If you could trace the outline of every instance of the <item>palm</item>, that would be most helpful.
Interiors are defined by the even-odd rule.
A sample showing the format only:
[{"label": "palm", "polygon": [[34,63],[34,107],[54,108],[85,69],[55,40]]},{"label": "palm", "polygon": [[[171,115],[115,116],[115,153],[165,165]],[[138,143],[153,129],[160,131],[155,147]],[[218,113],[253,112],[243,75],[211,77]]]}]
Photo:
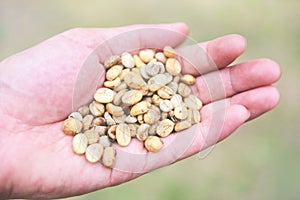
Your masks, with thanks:
[{"label": "palm", "polygon": [[[35,47],[2,62],[0,68],[0,90],[1,102],[0,106],[3,134],[0,144],[10,150],[3,155],[2,170],[10,166],[19,166],[22,170],[8,170],[13,185],[12,192],[16,197],[38,197],[42,196],[53,197],[60,197],[80,194],[127,181],[156,168],[173,163],[178,160],[191,155],[210,145],[224,138],[246,121],[251,113],[250,118],[254,118],[271,109],[278,103],[278,93],[273,87],[269,86],[279,78],[279,71],[276,64],[267,60],[252,61],[235,67],[230,71],[224,68],[218,74],[222,76],[225,92],[211,97],[202,78],[198,78],[194,91],[202,90],[198,94],[205,104],[201,113],[202,123],[193,127],[197,132],[189,130],[179,134],[184,138],[191,138],[195,140],[185,140],[188,146],[176,151],[168,149],[156,154],[146,154],[141,143],[133,141],[129,147],[120,149],[117,158],[116,168],[112,170],[106,168],[99,164],[90,164],[81,156],[77,156],[72,152],[71,143],[72,138],[63,134],[61,130],[61,122],[73,109],[89,101],[95,88],[90,88],[90,81],[99,86],[104,73],[94,74],[86,74],[78,77],[78,72],[88,56],[96,46],[113,35],[135,27],[102,30],[94,29],[90,30],[78,29],[61,34]],[[212,57],[219,68],[223,68],[230,64],[244,49],[244,44],[239,36],[228,36],[213,42],[201,44]],[[181,36],[175,34],[162,41],[157,40],[156,36],[150,34],[135,38],[129,42],[136,43],[138,47],[171,45],[176,46],[182,42],[187,31],[185,26],[181,25],[171,26],[163,25],[159,28],[182,32]],[[212,119],[211,108],[220,103],[230,101],[231,105],[224,103],[223,111],[227,109],[223,129],[206,140],[202,140],[208,133],[209,128],[216,125]],[[117,46],[109,51],[98,54],[100,60],[110,54],[128,49],[127,44]],[[198,74],[189,67],[188,63],[184,63],[184,72]],[[210,80],[217,75],[215,71],[202,76]],[[186,55],[193,50],[187,48],[178,50],[182,55]],[[165,140],[165,144],[170,144],[176,140],[176,135]],[[90,57],[87,61],[97,66],[97,61]],[[232,48],[223,48],[226,43],[234,44]],[[217,115],[222,116],[225,112],[218,110]],[[211,82],[210,89],[218,86]],[[23,187],[27,185],[23,193],[19,188]],[[126,154],[126,152],[136,152],[136,154]],[[267,74],[264,78],[260,72]],[[99,72],[104,69],[99,66]],[[77,88],[79,82],[82,87]],[[128,155],[134,156],[127,159]],[[264,103],[268,99],[268,104]]]}]

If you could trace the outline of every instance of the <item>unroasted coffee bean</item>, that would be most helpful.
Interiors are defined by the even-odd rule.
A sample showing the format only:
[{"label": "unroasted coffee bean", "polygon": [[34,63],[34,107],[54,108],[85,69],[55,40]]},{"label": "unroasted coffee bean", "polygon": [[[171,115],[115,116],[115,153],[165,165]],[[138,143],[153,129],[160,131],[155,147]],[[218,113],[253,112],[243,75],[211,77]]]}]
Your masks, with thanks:
[{"label": "unroasted coffee bean", "polygon": [[88,106],[83,106],[79,108],[78,111],[82,116],[83,117],[89,114],[90,111]]},{"label": "unroasted coffee bean", "polygon": [[189,85],[191,85],[195,84],[195,79],[192,75],[186,74],[187,75],[183,75],[180,79],[181,81]]},{"label": "unroasted coffee bean", "polygon": [[83,117],[82,116],[79,112],[73,112],[68,116],[74,118],[80,121],[82,121]]},{"label": "unroasted coffee bean", "polygon": [[161,98],[166,99],[171,99],[174,94],[175,94],[173,90],[167,86],[164,86],[158,90],[157,93]]},{"label": "unroasted coffee bean", "polygon": [[111,139],[115,140],[116,138],[116,131],[117,125],[113,125],[108,129],[107,134]]},{"label": "unroasted coffee bean", "polygon": [[181,71],[181,66],[179,62],[174,58],[168,58],[166,62],[166,68],[167,72],[173,76],[174,76],[178,75]]},{"label": "unroasted coffee bean", "polygon": [[164,55],[169,58],[173,58],[176,57],[176,51],[170,46],[165,46],[163,50]]},{"label": "unroasted coffee bean", "polygon": [[136,138],[141,141],[145,141],[147,139],[150,126],[149,124],[141,124],[137,130]]},{"label": "unroasted coffee bean", "polygon": [[117,78],[121,73],[123,69],[123,66],[121,65],[114,65],[116,66],[112,66],[106,73],[106,79],[109,81],[111,81]]},{"label": "unroasted coffee bean", "polygon": [[88,145],[89,144],[97,143],[99,140],[99,136],[98,132],[92,129],[90,130],[88,130],[84,132],[84,135],[86,135],[88,141]]},{"label": "unroasted coffee bean", "polygon": [[177,107],[178,106],[183,102],[182,98],[183,97],[178,94],[175,94],[175,96],[174,94],[170,100],[173,105],[173,107]]},{"label": "unroasted coffee bean", "polygon": [[163,145],[163,143],[159,137],[155,136],[150,136],[145,140],[144,144],[146,149],[150,152],[157,152],[162,149]]},{"label": "unroasted coffee bean", "polygon": [[117,87],[121,84],[121,80],[118,76],[117,78],[111,81],[105,81],[104,84],[105,87],[113,89]]},{"label": "unroasted coffee bean", "polygon": [[122,146],[128,146],[131,140],[131,135],[127,124],[119,124],[118,126],[117,124],[116,133],[116,139],[119,145]]},{"label": "unroasted coffee bean", "polygon": [[66,119],[63,124],[62,127],[63,132],[68,135],[75,135],[75,134],[80,132],[82,129],[82,123],[77,119],[71,117],[67,119]]},{"label": "unroasted coffee bean", "polygon": [[165,63],[167,59],[165,55],[161,52],[159,52],[155,54],[155,58],[162,63]]},{"label": "unroasted coffee bean", "polygon": [[186,107],[182,105],[181,105],[179,106],[178,106],[174,108],[174,114],[176,118],[181,120],[186,119],[188,115],[188,111]]},{"label": "unroasted coffee bean", "polygon": [[99,142],[103,147],[107,147],[111,146],[111,143],[108,136],[104,135],[99,138]]},{"label": "unroasted coffee bean", "polygon": [[153,124],[158,122],[160,118],[160,111],[158,107],[153,105],[152,105],[148,112],[144,114],[144,115],[143,119],[145,123],[149,124]]},{"label": "unroasted coffee bean", "polygon": [[110,57],[106,60],[105,60],[104,64],[105,68],[109,68],[117,64],[121,61],[121,57],[117,55],[115,55]]},{"label": "unroasted coffee bean", "polygon": [[174,129],[176,132],[181,131],[185,129],[190,128],[192,126],[191,122],[190,122],[186,120],[182,121],[176,123]]},{"label": "unroasted coffee bean", "polygon": [[186,104],[190,109],[199,110],[202,108],[202,104],[201,100],[196,97],[193,95],[189,95],[188,97],[184,98],[184,101]]},{"label": "unroasted coffee bean", "polygon": [[161,121],[158,125],[156,129],[156,133],[161,137],[166,137],[173,131],[175,123],[168,119],[165,119]]},{"label": "unroasted coffee bean", "polygon": [[160,102],[160,109],[164,112],[169,112],[170,111],[174,108],[172,102],[169,100],[164,100]]},{"label": "unroasted coffee bean", "polygon": [[116,117],[124,115],[124,111],[123,111],[122,107],[113,105],[112,103],[108,103],[107,105],[106,103],[106,108],[107,112]]},{"label": "unroasted coffee bean", "polygon": [[98,143],[94,143],[96,144],[92,144],[87,147],[85,155],[87,160],[92,163],[94,163],[100,161],[101,157],[102,157],[103,151],[104,150],[102,145]]},{"label": "unroasted coffee bean", "polygon": [[103,115],[105,110],[104,105],[95,101],[91,102],[93,103],[90,103],[89,107],[91,114],[95,116],[95,117],[99,117]]},{"label": "unroasted coffee bean", "polygon": [[155,53],[152,49],[144,49],[146,50],[142,50],[139,52],[139,56],[141,60],[145,63],[147,63],[151,61],[154,57]]},{"label": "unroasted coffee bean", "polygon": [[88,115],[85,116],[82,121],[83,129],[84,131],[89,129],[92,124],[92,123],[94,119],[93,115],[88,114]]},{"label": "unroasted coffee bean", "polygon": [[127,106],[130,106],[135,104],[141,100],[143,96],[142,92],[138,90],[132,90],[125,92],[123,96],[122,97],[122,103]]},{"label": "unroasted coffee bean", "polygon": [[94,98],[97,102],[102,103],[108,103],[112,102],[115,95],[115,92],[113,90],[106,88],[99,88],[96,92],[94,96]]},{"label": "unroasted coffee bean", "polygon": [[116,152],[115,148],[111,147],[107,147],[105,148],[104,148],[102,160],[103,165],[109,168],[112,168],[114,165],[116,157]]},{"label": "unroasted coffee bean", "polygon": [[140,67],[146,64],[140,59],[141,58],[137,55],[135,55],[133,56],[135,64],[136,67]]},{"label": "unroasted coffee bean", "polygon": [[96,126],[92,129],[97,132],[99,136],[105,135],[107,133],[108,127],[106,126]]},{"label": "unroasted coffee bean", "polygon": [[94,118],[94,120],[92,122],[92,126],[99,126],[106,125],[106,119],[103,117],[96,117],[98,118]]},{"label": "unroasted coffee bean", "polygon": [[125,66],[127,68],[133,68],[135,63],[133,58],[132,55],[126,52],[124,53],[123,53],[121,57],[121,61],[124,67]]},{"label": "unroasted coffee bean", "polygon": [[133,106],[132,107],[130,111],[130,115],[133,116],[137,116],[145,113],[148,112],[151,107],[151,104],[150,103],[145,101],[142,101],[138,103]]},{"label": "unroasted coffee bean", "polygon": [[76,154],[84,154],[86,151],[88,144],[88,140],[86,136],[87,135],[85,135],[81,133],[79,133],[74,136],[72,144],[73,150]]},{"label": "unroasted coffee bean", "polygon": [[182,97],[186,97],[188,96],[192,93],[191,92],[190,86],[189,88],[186,84],[182,83],[179,83],[178,90],[178,95],[179,93]]}]

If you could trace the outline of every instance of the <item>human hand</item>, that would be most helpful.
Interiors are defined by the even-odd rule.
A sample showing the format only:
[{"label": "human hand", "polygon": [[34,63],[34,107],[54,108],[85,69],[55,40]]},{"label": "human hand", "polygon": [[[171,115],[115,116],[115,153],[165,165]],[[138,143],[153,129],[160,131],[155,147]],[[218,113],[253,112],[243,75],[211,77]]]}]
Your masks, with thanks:
[{"label": "human hand", "polygon": [[[89,101],[93,95],[95,87],[101,86],[104,75],[104,70],[98,63],[111,54],[115,54],[131,49],[151,47],[176,46],[184,41],[188,32],[186,25],[182,24],[168,24],[164,25],[138,25],[126,27],[103,29],[75,29],[67,31],[23,52],[10,57],[0,63],[0,132],[1,136],[0,145],[1,168],[0,181],[0,198],[54,198],[71,196],[81,194],[128,181],[154,169],[165,166],[192,155],[224,139],[245,122],[259,116],[275,107],[279,100],[279,94],[276,88],[270,86],[280,78],[280,67],[274,62],[268,59],[253,60],[228,67],[246,48],[245,39],[238,35],[230,35],[196,45],[176,49],[182,57],[183,73],[191,73],[198,76],[196,84],[193,88],[194,93],[205,103],[201,113],[202,122],[185,131],[174,134],[164,140],[166,148],[157,153],[147,153],[140,142],[133,141],[127,148],[119,148],[115,169],[107,169],[100,164],[90,164],[82,157],[74,154],[71,147],[72,137],[64,135],[61,130],[62,122],[73,109]],[[82,66],[100,69],[99,73],[84,73]],[[131,32],[130,37],[107,41],[121,33],[125,33]],[[173,148],[177,138],[184,142],[182,148]],[[153,34],[150,29],[162,30],[161,34]],[[94,51],[98,44],[107,43]],[[216,65],[210,62],[207,53]],[[200,45],[207,54],[198,47]]]}]

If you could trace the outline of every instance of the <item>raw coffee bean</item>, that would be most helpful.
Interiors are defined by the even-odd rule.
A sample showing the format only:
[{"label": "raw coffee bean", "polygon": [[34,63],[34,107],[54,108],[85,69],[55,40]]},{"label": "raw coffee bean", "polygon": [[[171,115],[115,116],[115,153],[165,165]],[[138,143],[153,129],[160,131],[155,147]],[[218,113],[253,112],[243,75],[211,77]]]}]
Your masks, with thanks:
[{"label": "raw coffee bean", "polygon": [[82,116],[83,117],[89,114],[90,111],[88,106],[83,106],[79,108],[78,111]]},{"label": "raw coffee bean", "polygon": [[73,150],[76,154],[84,154],[86,151],[88,144],[88,140],[87,138],[84,134],[80,133],[79,133],[74,136],[72,144]]},{"label": "raw coffee bean", "polygon": [[181,131],[185,129],[190,128],[192,126],[191,122],[190,122],[186,120],[182,121],[176,123],[174,129],[176,132]]},{"label": "raw coffee bean", "polygon": [[122,102],[122,96],[129,90],[127,89],[122,89],[124,90],[119,90],[121,91],[117,92],[114,98],[113,103],[115,105],[120,105]]},{"label": "raw coffee bean", "polygon": [[180,82],[181,81],[186,84],[191,85],[195,84],[195,80],[196,81],[194,77],[192,75],[188,74],[184,75],[180,78]]},{"label": "raw coffee bean", "polygon": [[169,114],[166,112],[162,112],[161,115],[161,120],[163,120],[167,119]]},{"label": "raw coffee bean", "polygon": [[150,152],[157,152],[162,149],[163,145],[163,143],[159,137],[155,136],[150,136],[145,140],[144,144],[146,149]]},{"label": "raw coffee bean", "polygon": [[131,135],[128,128],[127,124],[119,124],[118,126],[117,124],[116,133],[116,137],[117,143],[121,146],[128,146],[131,140]]},{"label": "raw coffee bean", "polygon": [[108,147],[104,148],[104,150],[102,160],[103,165],[109,168],[112,168],[114,166],[116,157],[116,152],[115,148],[111,147]]},{"label": "raw coffee bean", "polygon": [[146,64],[140,59],[141,58],[137,55],[134,55],[133,58],[134,58],[134,62],[136,67],[140,67]]},{"label": "raw coffee bean", "polygon": [[104,82],[104,86],[108,88],[113,89],[116,87],[117,87],[121,84],[121,80],[118,76],[117,78],[111,81],[106,81]]},{"label": "raw coffee bean", "polygon": [[174,108],[172,102],[169,100],[164,100],[160,102],[160,109],[164,112],[169,112],[170,111]]},{"label": "raw coffee bean", "polygon": [[155,54],[155,58],[160,62],[164,64],[165,63],[167,59],[165,55],[161,52],[159,52]]},{"label": "raw coffee bean", "polygon": [[117,55],[113,55],[115,56],[110,56],[106,61],[105,59],[104,65],[106,69],[107,69],[117,64],[121,61],[121,57]]},{"label": "raw coffee bean", "polygon": [[148,112],[144,114],[144,115],[143,119],[145,123],[149,124],[153,124],[158,122],[160,118],[160,111],[158,107],[154,105],[152,105]]},{"label": "raw coffee bean", "polygon": [[95,117],[99,117],[103,115],[105,110],[104,105],[95,101],[91,102],[93,103],[90,103],[89,107],[91,114],[95,116]]},{"label": "raw coffee bean", "polygon": [[144,122],[144,117],[143,119],[144,115],[141,114],[137,116],[137,120],[139,124],[143,124]]},{"label": "raw coffee bean", "polygon": [[106,103],[106,108],[107,112],[116,117],[124,115],[124,112],[122,107],[113,105],[112,103],[108,103],[107,105]]},{"label": "raw coffee bean", "polygon": [[125,77],[126,77],[129,72],[131,72],[131,70],[127,68],[125,68],[125,70],[124,68],[119,76],[122,81],[123,81]]},{"label": "raw coffee bean", "polygon": [[178,95],[179,93],[182,97],[186,97],[190,95],[191,93],[191,91],[190,86],[189,88],[186,84],[182,83],[179,83],[178,89],[177,93],[178,91]]},{"label": "raw coffee bean", "polygon": [[115,92],[118,92],[124,89],[127,89],[127,84],[125,82],[121,82],[121,84],[113,89]]},{"label": "raw coffee bean", "polygon": [[174,95],[173,96],[170,100],[173,105],[173,107],[177,107],[178,106],[183,102],[182,98],[183,97],[178,94],[176,94]]},{"label": "raw coffee bean", "polygon": [[157,91],[158,90],[162,87],[168,83],[168,77],[164,74],[160,74],[156,75],[149,79],[148,82],[149,90],[153,92]]},{"label": "raw coffee bean", "polygon": [[176,57],[176,51],[170,46],[165,46],[163,50],[163,54],[167,57],[169,58],[173,58]]},{"label": "raw coffee bean", "polygon": [[67,135],[75,135],[75,134],[80,132],[82,129],[82,123],[77,119],[71,117],[67,119],[63,122],[62,128],[63,132]]},{"label": "raw coffee bean", "polygon": [[137,122],[137,118],[135,117],[133,117],[129,115],[125,118],[125,122],[131,124],[132,123],[136,123]]},{"label": "raw coffee bean", "polygon": [[173,90],[167,86],[164,86],[158,90],[157,93],[161,98],[166,99],[171,99],[174,94],[175,94]]},{"label": "raw coffee bean", "polygon": [[106,88],[99,88],[96,92],[94,96],[94,98],[97,102],[102,103],[108,103],[112,102],[115,95],[115,92],[113,90]]},{"label": "raw coffee bean", "polygon": [[132,90],[125,92],[121,99],[123,104],[126,106],[130,106],[135,104],[137,103],[142,99],[143,95],[141,91],[137,90]]},{"label": "raw coffee bean", "polygon": [[99,117],[95,118],[92,122],[92,126],[97,126],[106,125],[106,119],[103,117]]},{"label": "raw coffee bean", "polygon": [[178,75],[173,78],[173,82],[179,83],[180,79],[180,75]]},{"label": "raw coffee bean", "polygon": [[158,74],[160,70],[160,66],[156,64],[157,63],[151,61],[151,62],[148,63],[145,68],[147,74],[151,76],[151,77],[156,75]]},{"label": "raw coffee bean", "polygon": [[177,76],[176,75],[180,74],[181,70],[181,64],[174,58],[168,58],[166,62],[166,68],[167,72],[173,76]]},{"label": "raw coffee bean", "polygon": [[98,132],[92,129],[85,131],[84,134],[84,136],[85,134],[88,140],[88,144],[90,144],[97,143],[99,140],[99,136]]},{"label": "raw coffee bean", "polygon": [[192,124],[195,124],[200,123],[201,119],[201,118],[200,114],[198,110],[190,110],[191,112],[191,120],[190,120]]},{"label": "raw coffee bean", "polygon": [[114,116],[112,117],[114,121],[118,124],[123,123],[125,122],[126,116],[124,113],[123,115],[119,116]]},{"label": "raw coffee bean", "polygon": [[80,121],[82,121],[83,117],[82,116],[79,112],[73,112],[68,116],[74,118]]},{"label": "raw coffee bean", "polygon": [[84,131],[89,129],[94,119],[93,115],[88,114],[88,115],[85,116],[82,121],[83,129]]},{"label": "raw coffee bean", "polygon": [[99,142],[103,147],[107,147],[111,146],[111,143],[108,136],[104,135],[99,138]]},{"label": "raw coffee bean", "polygon": [[177,92],[178,88],[178,83],[174,82],[170,82],[167,86],[173,90],[175,94]]},{"label": "raw coffee bean", "polygon": [[128,73],[124,78],[125,83],[131,88],[134,89],[142,89],[142,87],[146,85],[146,83],[143,79],[138,73],[132,72],[128,72]]},{"label": "raw coffee bean", "polygon": [[155,53],[152,49],[143,49],[145,50],[141,50],[139,53],[139,56],[141,60],[145,63],[147,63],[151,61],[154,57]]},{"label": "raw coffee bean", "polygon": [[161,97],[156,94],[155,93],[152,97],[152,103],[157,106],[159,106],[161,102],[163,99],[161,98],[159,98]]},{"label": "raw coffee bean", "polygon": [[108,126],[115,125],[116,123],[108,112],[105,112],[104,115],[105,120],[106,118],[106,122]]},{"label": "raw coffee bean", "polygon": [[154,124],[150,126],[148,135],[151,136],[157,135],[156,134],[156,129],[158,125],[158,123]]},{"label": "raw coffee bean", "polygon": [[102,136],[106,134],[108,129],[108,127],[106,126],[96,126],[92,129],[97,132],[99,136]]},{"label": "raw coffee bean", "polygon": [[137,130],[136,138],[141,141],[145,141],[147,139],[150,126],[149,124],[142,124],[142,126],[141,124]]},{"label": "raw coffee bean", "polygon": [[133,68],[135,64],[134,60],[132,56],[132,55],[127,52],[124,52],[121,57],[121,61],[124,67],[125,66],[127,68]]},{"label": "raw coffee bean", "polygon": [[115,65],[111,67],[106,73],[106,78],[108,81],[112,81],[118,77],[121,73],[123,69],[123,66],[121,65]]},{"label": "raw coffee bean", "polygon": [[116,139],[116,131],[117,125],[113,125],[108,129],[107,133],[110,138],[114,140]]},{"label": "raw coffee bean", "polygon": [[103,151],[104,149],[102,145],[98,143],[94,143],[96,144],[92,144],[87,147],[85,155],[87,160],[92,163],[96,163],[96,162],[100,161],[101,157],[102,157]]},{"label": "raw coffee bean", "polygon": [[151,104],[150,103],[145,101],[142,101],[138,103],[133,106],[132,107],[130,110],[130,115],[133,116],[137,116],[145,113],[148,112],[151,107]]},{"label": "raw coffee bean", "polygon": [[187,118],[188,116],[188,111],[186,107],[181,105],[179,106],[178,106],[174,108],[174,114],[176,118],[182,120]]},{"label": "raw coffee bean", "polygon": [[168,119],[165,119],[161,121],[158,125],[156,129],[156,133],[161,137],[166,137],[173,131],[175,123]]},{"label": "raw coffee bean", "polygon": [[184,98],[184,101],[186,104],[190,109],[199,110],[201,109],[203,105],[201,100],[196,97],[195,96],[191,94],[192,95],[187,96],[189,97]]},{"label": "raw coffee bean", "polygon": [[140,68],[140,72],[141,76],[145,79],[149,79],[151,77],[147,74],[146,69],[146,65],[142,65]]},{"label": "raw coffee bean", "polygon": [[138,125],[136,124],[129,124],[127,125],[128,131],[129,132],[131,137],[135,137],[137,132]]}]

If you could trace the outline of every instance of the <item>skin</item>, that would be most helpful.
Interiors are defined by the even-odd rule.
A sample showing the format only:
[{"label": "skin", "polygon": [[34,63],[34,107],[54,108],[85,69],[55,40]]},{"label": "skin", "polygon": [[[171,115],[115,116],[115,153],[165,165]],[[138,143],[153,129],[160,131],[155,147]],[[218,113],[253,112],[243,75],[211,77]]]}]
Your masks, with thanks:
[{"label": "skin", "polygon": [[[105,168],[100,164],[90,164],[81,156],[75,156],[71,149],[72,137],[64,135],[61,129],[62,122],[72,110],[72,92],[75,84],[78,71],[91,52],[102,42],[116,35],[133,29],[137,34],[130,39],[129,44],[137,44],[142,48],[148,45],[161,47],[168,45],[175,47],[184,41],[188,33],[188,27],[182,23],[175,24],[139,25],[106,29],[95,28],[89,29],[73,29],[55,36],[31,48],[7,58],[0,63],[0,137],[0,159],[0,199],[11,198],[50,198],[67,197],[82,194],[126,182],[152,170],[168,165],[192,155],[224,139],[246,122],[258,117],[274,108],[279,103],[279,91],[271,85],[278,80],[281,72],[278,64],[267,58],[252,60],[230,66],[233,61],[243,53],[246,47],[246,40],[241,35],[229,35],[199,44],[215,63],[215,68],[202,68],[201,74],[192,68],[188,62],[182,60],[183,73],[191,73],[198,77],[192,91],[205,103],[201,113],[202,122],[194,127],[193,139],[182,152],[163,151],[155,154],[146,152],[141,143],[134,141],[124,149],[133,152],[138,152],[146,156],[137,162],[126,163],[126,158],[116,157],[119,164],[124,161],[127,168],[122,170]],[[162,41],[159,36],[146,33],[140,34],[138,30],[144,28],[156,28],[173,31],[181,35],[165,37]],[[209,91],[221,86],[213,81],[207,87],[206,80],[216,80],[216,77],[221,77],[220,82],[224,87],[224,91],[210,97]],[[222,116],[222,127],[215,133],[209,128],[216,126],[213,116]],[[180,55],[188,57],[194,47],[188,46],[177,49]],[[112,42],[110,46],[112,52],[123,47]],[[225,105],[215,112],[211,112],[213,107],[220,104]],[[176,135],[163,139],[166,145]],[[195,60],[196,65],[207,65],[203,61]],[[85,94],[87,86],[83,85],[83,90],[79,89],[79,93]],[[92,91],[86,99],[82,97],[85,104],[91,97]],[[140,166],[144,166],[142,170],[135,169],[136,163]],[[189,135],[191,131],[182,131],[181,135]],[[98,87],[102,84],[104,73],[101,73],[102,78],[98,83]],[[87,77],[84,83],[88,84],[89,80]]]}]

